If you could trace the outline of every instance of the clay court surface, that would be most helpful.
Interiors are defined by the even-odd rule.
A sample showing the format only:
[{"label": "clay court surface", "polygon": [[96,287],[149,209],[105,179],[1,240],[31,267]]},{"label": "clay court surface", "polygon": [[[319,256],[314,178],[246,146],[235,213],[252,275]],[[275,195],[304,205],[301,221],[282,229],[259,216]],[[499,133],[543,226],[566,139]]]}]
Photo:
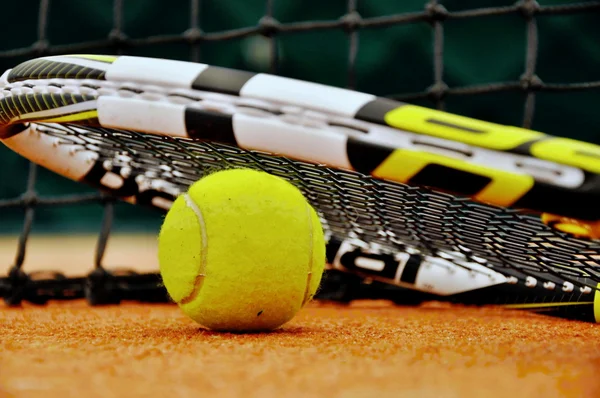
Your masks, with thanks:
[{"label": "clay court surface", "polygon": [[[327,303],[313,303],[282,329],[271,333],[247,335],[221,334],[205,331],[189,320],[173,305],[143,305],[132,303],[106,307],[89,307],[83,300],[69,303],[52,303],[44,307],[26,305],[21,308],[10,308],[0,305],[0,397],[226,397],[600,397],[600,328],[596,325],[495,308],[468,308],[429,303],[419,308],[396,307],[386,302],[363,301],[344,306]],[[28,269],[58,268],[73,273],[89,269],[94,245],[90,237],[49,239],[35,238],[28,258]],[[148,268],[156,267],[153,237],[122,237],[111,240],[107,265],[121,265],[132,259]],[[8,265],[14,256],[14,239],[5,239],[0,246],[0,262]],[[82,249],[65,253],[64,246],[83,243]]]}]

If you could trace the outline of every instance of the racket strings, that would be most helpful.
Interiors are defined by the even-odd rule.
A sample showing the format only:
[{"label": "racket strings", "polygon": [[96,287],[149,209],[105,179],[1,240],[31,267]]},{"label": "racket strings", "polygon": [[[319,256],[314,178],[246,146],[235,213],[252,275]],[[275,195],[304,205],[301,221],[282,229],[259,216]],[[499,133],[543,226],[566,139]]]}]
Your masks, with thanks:
[{"label": "racket strings", "polygon": [[[98,154],[96,164],[105,172],[111,172],[123,179],[121,186],[128,186],[127,196],[137,203],[156,206],[154,199],[158,196],[163,202],[163,208],[192,183],[206,174],[225,168],[240,167],[259,169],[284,178],[298,186],[318,211],[329,238],[354,239],[398,251],[414,251],[437,258],[446,256],[459,265],[460,260],[483,263],[488,267],[533,286],[543,284],[546,289],[562,289],[567,293],[587,286],[595,288],[600,275],[596,268],[600,246],[595,242],[575,239],[544,226],[536,216],[522,214],[518,211],[489,206],[451,195],[376,179],[356,172],[344,171],[219,144],[151,135],[136,132],[69,125],[41,125],[38,131],[78,145]],[[100,174],[96,173],[94,179],[86,178],[88,184],[111,191],[103,182]]]}]

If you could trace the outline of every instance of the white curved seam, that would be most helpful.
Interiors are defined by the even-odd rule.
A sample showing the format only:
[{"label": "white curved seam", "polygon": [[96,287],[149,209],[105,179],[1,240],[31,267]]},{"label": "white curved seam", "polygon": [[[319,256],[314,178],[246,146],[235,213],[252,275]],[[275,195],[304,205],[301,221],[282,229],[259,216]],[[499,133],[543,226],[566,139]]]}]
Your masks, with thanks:
[{"label": "white curved seam", "polygon": [[197,296],[200,290],[203,280],[206,275],[207,251],[208,246],[207,237],[206,225],[204,217],[200,209],[190,196],[187,193],[183,194],[186,205],[195,213],[200,227],[202,247],[200,253],[200,266],[194,282],[194,286],[192,292],[181,300],[180,303],[183,304],[193,301]]},{"label": "white curved seam", "polygon": [[307,202],[306,206],[309,229],[309,241],[308,250],[309,256],[308,267],[308,271],[306,285],[303,299],[301,307],[303,307],[309,300],[311,280],[312,279],[313,261],[314,242],[313,241],[314,231],[312,219],[311,209],[309,204]]}]

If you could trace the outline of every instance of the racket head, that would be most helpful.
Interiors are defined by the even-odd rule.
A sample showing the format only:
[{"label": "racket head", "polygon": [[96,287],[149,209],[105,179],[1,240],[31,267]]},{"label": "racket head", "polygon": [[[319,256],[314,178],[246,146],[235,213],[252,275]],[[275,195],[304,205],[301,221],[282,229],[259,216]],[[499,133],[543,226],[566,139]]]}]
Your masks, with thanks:
[{"label": "racket head", "polygon": [[[446,269],[446,276],[435,279],[437,286],[416,281],[406,282],[401,277],[407,262],[397,261],[396,278],[379,275],[368,270],[351,269],[333,256],[330,262],[336,269],[438,295],[454,296],[493,286],[515,285],[530,289],[543,288],[536,295],[555,302],[559,296],[567,295],[570,302],[591,302],[586,297],[596,286],[597,274],[586,263],[598,249],[594,241],[582,241],[549,229],[536,216],[507,208],[476,203],[465,197],[441,193],[422,187],[430,185],[423,180],[411,186],[373,174],[373,155],[397,153],[399,144],[407,137],[415,137],[414,131],[392,130],[384,115],[405,105],[358,93],[264,75],[260,76],[197,64],[161,62],[134,78],[134,68],[142,59],[123,57],[130,64],[107,80],[108,70],[98,69],[98,64],[111,66],[120,58],[94,59],[85,56],[58,60],[75,67],[62,75],[39,74],[34,76],[21,65],[3,76],[11,95],[2,99],[6,104],[18,98],[59,98],[58,105],[32,109],[16,106],[18,118],[4,121],[2,137],[4,143],[29,159],[69,178],[89,184],[129,202],[168,210],[173,199],[193,182],[207,173],[226,167],[253,167],[281,176],[296,184],[319,211],[329,242],[342,241],[337,253],[344,255],[359,248],[363,257],[412,253],[420,259],[419,268]],[[285,108],[296,119],[286,125],[279,123],[251,145],[240,145],[240,135],[229,126],[238,115],[252,131],[267,126],[265,113],[276,113]],[[421,135],[420,145],[460,154],[467,152],[488,155],[493,140],[488,139],[483,148],[431,137],[426,140]],[[553,179],[555,185],[582,184],[585,171],[565,163],[552,163],[549,167],[565,180]],[[281,131],[303,135],[304,148],[297,155],[295,142],[285,148],[261,147]],[[114,118],[148,113],[150,103],[162,103],[158,117],[169,122],[139,124]],[[191,111],[183,104],[202,91],[201,101],[207,101],[221,113]],[[309,86],[323,97],[334,96],[345,105],[309,102],[297,92],[307,93]],[[483,281],[455,278],[460,289],[449,290],[451,277],[456,271],[483,276]],[[164,75],[176,65],[186,71],[173,81]],[[213,85],[238,75],[237,88]],[[520,159],[521,154],[500,148],[505,159]],[[48,63],[44,70],[57,63],[57,56],[31,62]],[[318,123],[317,107],[327,114],[326,123]],[[138,131],[101,127],[105,125],[137,127]],[[371,164],[351,159],[349,148],[354,148],[354,159],[371,159]],[[276,82],[286,95],[274,98]],[[321,132],[311,140],[305,138],[315,129]],[[170,116],[173,109],[183,114],[183,119]],[[233,95],[237,108],[226,108]],[[322,154],[311,158],[317,148],[325,148]],[[204,132],[201,137],[190,134],[193,129]],[[194,129],[189,128],[189,119],[197,120]],[[209,122],[218,128],[201,129]],[[549,165],[544,161],[527,165]],[[534,138],[543,136],[534,132]]]}]

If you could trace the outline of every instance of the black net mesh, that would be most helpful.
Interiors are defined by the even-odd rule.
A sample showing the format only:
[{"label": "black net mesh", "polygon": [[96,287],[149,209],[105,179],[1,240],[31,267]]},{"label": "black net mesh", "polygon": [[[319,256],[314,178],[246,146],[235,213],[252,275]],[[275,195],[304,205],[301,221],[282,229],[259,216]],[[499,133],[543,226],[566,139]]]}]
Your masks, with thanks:
[{"label": "black net mesh", "polygon": [[[357,59],[361,29],[382,28],[418,23],[426,24],[432,29],[433,63],[433,83],[424,91],[389,95],[403,101],[431,100],[438,109],[444,109],[448,98],[515,91],[524,94],[522,126],[531,127],[534,119],[536,95],[541,92],[589,91],[600,88],[600,81],[546,83],[536,75],[538,40],[538,19],[566,15],[596,13],[600,10],[600,1],[542,6],[535,1],[524,0],[508,6],[449,11],[437,1],[426,2],[420,11],[365,18],[361,17],[355,0],[348,0],[344,14],[332,20],[280,22],[274,18],[275,0],[266,1],[263,15],[254,26],[222,31],[204,32],[198,22],[203,1],[189,1],[190,27],[182,33],[130,39],[123,27],[124,0],[114,0],[112,11],[113,28],[103,40],[53,45],[47,40],[47,26],[51,13],[51,0],[40,0],[38,15],[37,39],[23,47],[0,51],[0,61],[13,65],[22,60],[45,55],[72,53],[135,53],[137,49],[177,44],[187,46],[189,61],[202,61],[202,48],[207,42],[222,43],[245,37],[262,36],[269,40],[269,73],[280,73],[277,41],[286,34],[335,30],[347,35],[346,87],[355,88],[358,80]],[[306,194],[323,209],[329,209],[329,227],[341,235],[353,234],[369,241],[377,241],[401,249],[407,244],[432,253],[440,249],[459,250],[466,255],[482,256],[492,266],[508,274],[535,275],[547,280],[564,281],[593,286],[600,278],[595,269],[600,246],[595,242],[575,240],[548,230],[537,218],[473,203],[465,199],[375,180],[357,174],[341,172],[332,177],[330,170],[300,163],[256,155],[233,154],[231,148],[180,141],[155,140],[160,149],[174,156],[194,145],[197,156],[204,156],[203,163],[219,167],[237,162],[262,168],[290,179],[305,187]],[[17,197],[0,200],[0,209],[23,209],[25,214],[15,261],[8,277],[0,279],[0,293],[8,303],[17,304],[24,300],[42,304],[50,299],[69,299],[86,297],[91,303],[113,303],[128,299],[147,301],[167,301],[158,274],[141,274],[130,271],[108,271],[103,266],[103,257],[114,216],[115,196],[99,193],[48,197],[39,195],[36,188],[38,167],[30,165],[26,190]],[[526,30],[525,66],[520,80],[451,87],[444,81],[444,27],[447,22],[505,15],[519,15]],[[27,243],[37,207],[71,206],[86,202],[102,204],[105,216],[99,234],[94,270],[85,278],[72,279],[60,273],[27,273],[23,266]],[[366,284],[354,276],[331,273],[326,276],[320,297],[344,300],[363,297],[387,297],[403,303],[419,302],[420,295],[399,288],[373,283]],[[360,214],[348,214],[343,210],[350,208],[345,201],[363,204],[355,208],[365,210]],[[346,194],[340,195],[336,191],[338,185],[346,187]],[[154,154],[152,140],[148,140],[148,154]],[[379,233],[384,222],[388,235]],[[77,134],[67,127],[62,134]],[[127,140],[130,133],[124,133],[119,140]]]}]

